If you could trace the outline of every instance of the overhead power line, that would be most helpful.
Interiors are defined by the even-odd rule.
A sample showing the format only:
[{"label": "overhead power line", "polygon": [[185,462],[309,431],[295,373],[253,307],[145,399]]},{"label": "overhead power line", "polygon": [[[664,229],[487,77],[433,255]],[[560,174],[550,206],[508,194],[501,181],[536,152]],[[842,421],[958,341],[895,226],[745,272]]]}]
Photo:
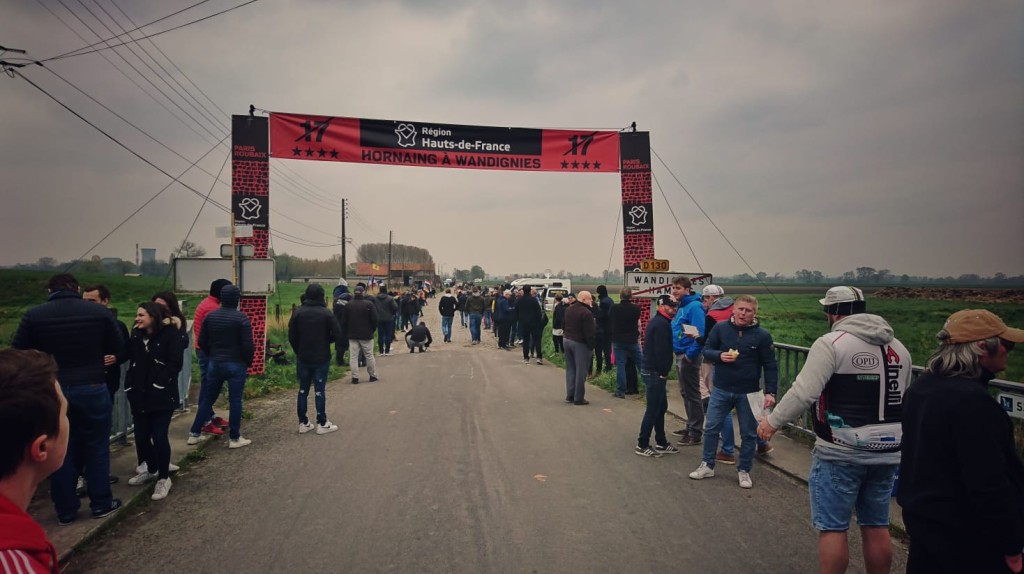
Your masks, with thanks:
[{"label": "overhead power line", "polygon": [[[164,30],[126,41],[97,48],[95,47],[101,44],[116,40],[125,34],[119,34],[101,41],[79,49],[56,56],[41,60],[41,62],[63,59],[89,54],[134,43],[140,40],[154,37],[198,23],[235,10],[256,2],[257,0],[249,0],[238,5]],[[144,29],[157,22],[158,20],[137,28],[133,31]],[[189,9],[187,8],[175,13],[180,13]],[[160,19],[161,20],[171,17],[170,15]],[[204,3],[205,2],[201,2],[193,6]]]}]

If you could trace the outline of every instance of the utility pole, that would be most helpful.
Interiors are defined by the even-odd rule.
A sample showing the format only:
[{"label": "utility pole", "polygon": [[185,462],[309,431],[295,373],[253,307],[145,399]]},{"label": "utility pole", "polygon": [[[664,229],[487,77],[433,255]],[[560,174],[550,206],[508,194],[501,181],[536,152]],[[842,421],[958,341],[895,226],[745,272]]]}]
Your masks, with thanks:
[{"label": "utility pole", "polygon": [[388,264],[387,279],[385,284],[389,287],[391,282],[392,268],[392,251],[393,231],[389,231],[388,254]]},{"label": "utility pole", "polygon": [[341,263],[342,267],[341,272],[341,277],[346,279],[347,269],[346,248],[347,248],[346,225],[347,208],[346,199],[341,199]]}]

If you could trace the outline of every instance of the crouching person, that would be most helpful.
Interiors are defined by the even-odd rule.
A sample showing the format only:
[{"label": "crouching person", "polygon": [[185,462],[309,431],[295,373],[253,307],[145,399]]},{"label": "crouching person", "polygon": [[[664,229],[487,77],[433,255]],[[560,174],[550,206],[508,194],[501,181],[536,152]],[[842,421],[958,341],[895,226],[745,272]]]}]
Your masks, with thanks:
[{"label": "crouching person", "polygon": [[418,351],[422,353],[429,347],[432,342],[431,334],[425,323],[421,321],[406,334],[405,339],[410,352],[411,353]]}]

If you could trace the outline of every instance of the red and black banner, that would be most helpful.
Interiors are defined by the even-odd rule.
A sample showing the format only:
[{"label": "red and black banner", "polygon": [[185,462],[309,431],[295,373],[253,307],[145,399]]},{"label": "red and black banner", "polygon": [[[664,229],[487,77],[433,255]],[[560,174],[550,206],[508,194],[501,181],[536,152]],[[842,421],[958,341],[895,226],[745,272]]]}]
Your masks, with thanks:
[{"label": "red and black banner", "polygon": [[274,158],[470,169],[575,172],[619,172],[619,133],[615,131],[535,129],[476,126],[403,121],[270,113],[270,156]]}]

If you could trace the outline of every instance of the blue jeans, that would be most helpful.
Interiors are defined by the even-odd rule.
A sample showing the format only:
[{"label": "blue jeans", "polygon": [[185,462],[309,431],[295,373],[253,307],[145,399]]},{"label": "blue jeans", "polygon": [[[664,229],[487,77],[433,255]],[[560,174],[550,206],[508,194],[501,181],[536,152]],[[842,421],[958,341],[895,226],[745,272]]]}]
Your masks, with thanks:
[{"label": "blue jeans", "polygon": [[703,447],[703,460],[709,467],[714,468],[719,439],[726,415],[735,407],[739,420],[741,443],[737,470],[747,472],[751,470],[756,447],[756,434],[758,422],[755,418],[745,393],[734,393],[723,390],[716,386],[711,391],[706,419]]},{"label": "blue jeans", "polygon": [[391,345],[394,339],[395,329],[395,325],[393,321],[378,321],[378,354],[390,353]]},{"label": "blue jeans", "polygon": [[444,341],[448,342],[451,341],[451,335],[454,316],[442,316],[441,327]]},{"label": "blue jeans", "polygon": [[642,355],[640,347],[638,343],[626,344],[613,343],[613,348],[616,366],[617,375],[616,384],[616,394],[620,395],[624,395],[626,391],[626,370],[627,358],[631,357],[637,366],[642,365]]},{"label": "blue jeans", "polygon": [[641,372],[646,388],[646,407],[642,421],[638,441],[638,446],[645,448],[650,446],[650,436],[653,428],[656,444],[664,446],[669,444],[665,432],[665,414],[667,410],[667,380],[662,378],[657,373]]},{"label": "blue jeans", "polygon": [[464,311],[459,311],[460,315],[461,324],[462,328],[467,326],[467,313]]},{"label": "blue jeans", "polygon": [[484,329],[490,330],[492,327],[492,313],[489,309],[484,311],[483,317],[483,321]]},{"label": "blue jeans", "polygon": [[469,327],[471,335],[471,339],[476,342],[481,341],[481,329],[482,313],[469,313]]},{"label": "blue jeans", "polygon": [[[197,404],[201,405],[203,401],[203,397],[209,390],[209,386],[207,383],[207,377],[209,361],[207,354],[201,350],[197,349],[196,354],[200,370],[200,389],[197,398]],[[212,407],[217,397],[213,397],[213,399],[210,403],[211,407],[209,412],[197,411],[197,418],[202,417],[201,423],[206,424],[216,415]],[[196,433],[200,432],[197,429]]]},{"label": "blue jeans", "polygon": [[304,424],[308,423],[307,410],[308,393],[311,385],[314,387],[315,396],[316,422],[321,425],[325,424],[327,420],[325,408],[326,403],[325,388],[330,366],[330,359],[320,364],[306,363],[300,360],[296,360],[296,372],[300,387],[297,400],[297,411],[299,422]]},{"label": "blue jeans", "polygon": [[824,460],[814,455],[808,480],[811,503],[812,524],[815,529],[821,531],[848,531],[852,510],[856,507],[858,524],[863,527],[885,527],[889,525],[890,499],[898,465],[867,465]]},{"label": "blue jeans", "polygon": [[209,392],[203,398],[191,430],[192,435],[198,435],[201,429],[202,420],[199,415],[204,412],[212,412],[212,404],[220,394],[224,383],[228,383],[229,403],[229,439],[236,439],[240,438],[240,425],[242,414],[242,396],[247,375],[247,368],[245,364],[240,362],[227,362],[210,359],[208,369]]},{"label": "blue jeans", "polygon": [[110,453],[109,440],[112,422],[112,405],[105,381],[101,378],[99,383],[82,385],[60,385],[68,403],[67,414],[70,432],[67,453],[62,466],[50,476],[51,496],[58,517],[73,517],[81,506],[75,492],[78,475],[77,468],[84,468],[91,510],[98,511],[109,509],[113,498],[109,483],[110,467]]},{"label": "blue jeans", "polygon": [[411,314],[408,316],[411,326],[413,327],[417,326],[419,321],[419,314]]}]

